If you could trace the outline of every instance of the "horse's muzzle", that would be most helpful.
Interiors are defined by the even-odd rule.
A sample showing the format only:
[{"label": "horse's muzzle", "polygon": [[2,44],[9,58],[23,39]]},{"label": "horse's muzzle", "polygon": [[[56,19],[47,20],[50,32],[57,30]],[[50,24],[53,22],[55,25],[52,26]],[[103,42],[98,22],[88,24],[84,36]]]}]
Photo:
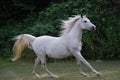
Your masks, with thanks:
[{"label": "horse's muzzle", "polygon": [[95,30],[94,31],[96,30],[96,26],[92,26],[91,30]]},{"label": "horse's muzzle", "polygon": [[96,25],[94,28],[94,32],[96,29]]}]

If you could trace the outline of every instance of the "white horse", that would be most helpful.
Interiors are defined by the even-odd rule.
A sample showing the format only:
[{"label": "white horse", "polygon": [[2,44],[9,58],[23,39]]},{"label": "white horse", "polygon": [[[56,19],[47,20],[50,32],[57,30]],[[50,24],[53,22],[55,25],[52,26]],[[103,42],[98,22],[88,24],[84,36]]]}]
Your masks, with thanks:
[{"label": "white horse", "polygon": [[33,49],[37,56],[34,66],[33,71],[34,76],[40,77],[36,72],[36,68],[39,62],[40,63],[41,61],[41,65],[44,70],[49,74],[49,76],[57,78],[57,76],[50,72],[47,67],[46,62],[46,55],[52,58],[60,59],[65,58],[70,56],[74,56],[76,59],[77,64],[79,68],[81,74],[85,76],[89,76],[89,75],[83,72],[80,66],[80,61],[84,63],[87,67],[91,69],[93,73],[94,73],[98,76],[100,76],[102,74],[97,71],[85,60],[81,54],[82,42],[81,44],[82,32],[83,29],[92,30],[96,30],[96,26],[92,23],[90,21],[85,15],[77,15],[73,17],[70,17],[68,20],[62,21],[62,25],[61,27],[65,29],[62,31],[61,32],[61,36],[59,37],[45,36],[35,37],[29,34],[22,34],[14,38],[17,39],[17,40],[13,47],[13,51],[16,57],[12,58],[12,62],[13,61],[17,60],[21,55],[21,53],[25,46],[27,46],[29,48]]}]

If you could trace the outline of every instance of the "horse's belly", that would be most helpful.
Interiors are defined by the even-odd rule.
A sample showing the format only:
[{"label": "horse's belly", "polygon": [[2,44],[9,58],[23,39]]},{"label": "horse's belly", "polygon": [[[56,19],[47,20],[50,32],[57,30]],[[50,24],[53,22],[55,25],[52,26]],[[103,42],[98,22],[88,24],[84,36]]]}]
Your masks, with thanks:
[{"label": "horse's belly", "polygon": [[48,56],[52,58],[60,59],[68,57],[72,55],[71,53],[63,51],[57,52],[58,51],[54,51],[50,53],[47,53]]},{"label": "horse's belly", "polygon": [[72,55],[71,52],[67,49],[68,48],[63,45],[56,45],[53,47],[54,46],[49,47],[49,50],[48,48],[46,54],[50,57],[60,59],[60,58],[64,58],[68,57]]}]

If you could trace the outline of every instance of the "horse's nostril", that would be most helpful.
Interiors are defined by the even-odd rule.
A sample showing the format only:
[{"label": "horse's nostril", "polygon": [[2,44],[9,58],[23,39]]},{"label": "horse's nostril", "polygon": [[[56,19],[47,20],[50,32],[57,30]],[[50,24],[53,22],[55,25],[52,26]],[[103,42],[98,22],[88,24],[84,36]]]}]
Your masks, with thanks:
[{"label": "horse's nostril", "polygon": [[92,25],[91,30],[94,30],[94,27]]},{"label": "horse's nostril", "polygon": [[92,28],[92,30],[96,30],[96,26],[92,26],[91,30]]}]

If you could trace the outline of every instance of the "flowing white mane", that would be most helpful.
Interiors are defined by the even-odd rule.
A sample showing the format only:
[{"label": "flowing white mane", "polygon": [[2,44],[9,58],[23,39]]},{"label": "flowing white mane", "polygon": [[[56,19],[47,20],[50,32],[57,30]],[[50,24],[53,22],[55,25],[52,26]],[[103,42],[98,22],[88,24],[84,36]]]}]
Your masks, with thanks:
[{"label": "flowing white mane", "polygon": [[75,22],[80,18],[81,18],[81,15],[76,15],[73,17],[69,17],[69,19],[67,20],[62,20],[62,24],[61,28],[63,28],[63,30],[62,30],[60,35],[63,36],[61,35],[66,35],[72,28]]}]

